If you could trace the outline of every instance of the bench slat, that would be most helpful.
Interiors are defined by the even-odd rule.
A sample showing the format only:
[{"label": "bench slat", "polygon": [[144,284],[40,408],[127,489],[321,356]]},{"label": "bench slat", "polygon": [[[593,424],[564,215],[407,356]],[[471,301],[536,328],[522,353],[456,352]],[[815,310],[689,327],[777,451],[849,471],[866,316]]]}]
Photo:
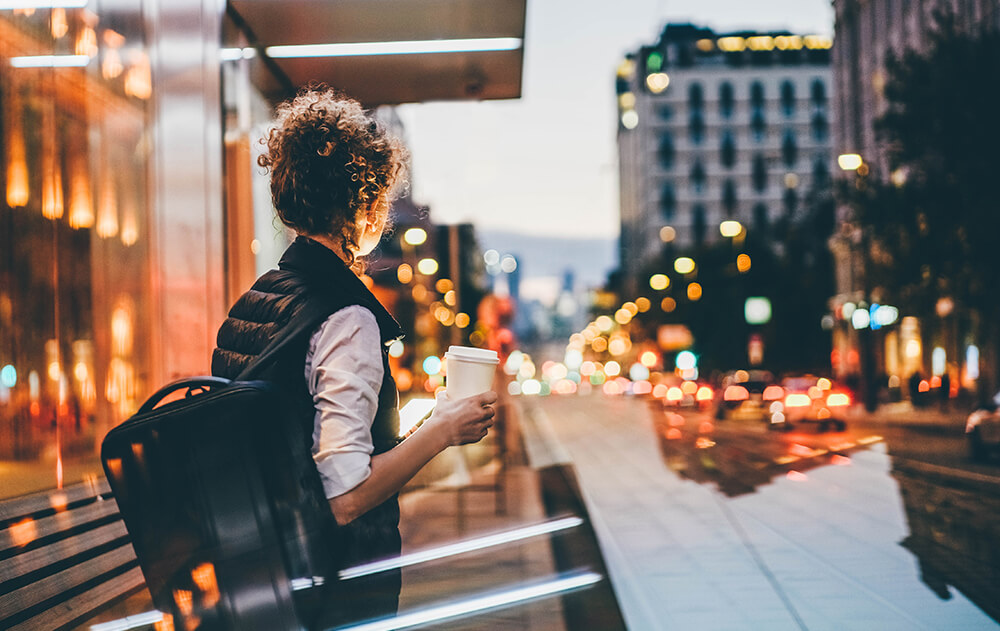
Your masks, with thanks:
[{"label": "bench slat", "polygon": [[66,487],[61,491],[46,491],[0,502],[0,522],[20,519],[38,512],[53,508],[53,497],[57,494],[61,494],[69,503],[94,496],[98,494],[104,495],[110,493],[110,488],[105,478],[101,477],[95,484],[85,482]]},{"label": "bench slat", "polygon": [[[140,591],[145,588],[143,576],[140,569],[136,567],[102,584],[81,593],[66,602],[60,603],[33,617],[9,628],[9,631],[37,631],[41,629],[55,631],[63,631],[77,626],[106,608]],[[109,594],[116,594],[115,598],[109,598]]]},{"label": "bench slat", "polygon": [[[29,588],[18,590],[0,596],[0,612],[20,612],[52,598],[56,598],[92,579],[97,575],[125,565],[136,563],[133,548],[129,545],[112,550],[77,566],[73,566],[33,583]],[[0,628],[4,627],[2,618],[0,620]]]},{"label": "bench slat", "polygon": [[[115,500],[103,500],[35,520],[32,526],[20,526],[23,530],[19,532],[15,532],[10,528],[0,531],[0,557],[9,555],[8,551],[26,545],[32,541],[76,527],[105,519],[118,513],[118,508]],[[18,539],[28,539],[27,541]]]},{"label": "bench slat", "polygon": [[[54,542],[50,544],[15,556],[3,562],[0,577],[0,593],[5,593],[4,582],[10,579],[21,577],[29,573],[38,571],[57,563],[64,562],[84,553],[127,536],[127,531],[123,522],[117,521],[92,530],[82,535]],[[126,540],[125,545],[129,545]]]}]

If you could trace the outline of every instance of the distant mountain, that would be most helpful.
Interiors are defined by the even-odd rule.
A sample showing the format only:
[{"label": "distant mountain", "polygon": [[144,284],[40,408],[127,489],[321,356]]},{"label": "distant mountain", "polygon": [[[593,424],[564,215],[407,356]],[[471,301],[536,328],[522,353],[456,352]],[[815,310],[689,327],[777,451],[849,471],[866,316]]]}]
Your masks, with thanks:
[{"label": "distant mountain", "polygon": [[606,281],[608,273],[618,266],[618,237],[584,239],[562,238],[495,231],[479,231],[476,236],[483,251],[494,249],[502,254],[512,254],[517,260],[522,279],[538,277],[555,277],[562,278],[567,270],[573,270],[577,286],[592,287],[601,285]]}]

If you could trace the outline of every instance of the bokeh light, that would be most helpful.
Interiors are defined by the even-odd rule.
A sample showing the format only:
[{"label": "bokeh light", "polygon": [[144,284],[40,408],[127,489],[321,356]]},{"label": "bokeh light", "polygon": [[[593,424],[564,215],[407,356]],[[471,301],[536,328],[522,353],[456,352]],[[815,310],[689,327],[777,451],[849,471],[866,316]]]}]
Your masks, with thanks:
[{"label": "bokeh light", "polygon": [[693,282],[688,285],[687,290],[687,295],[689,300],[693,301],[697,301],[701,299],[703,291],[702,287],[698,282]]},{"label": "bokeh light", "polygon": [[660,229],[659,234],[661,241],[665,243],[669,243],[673,241],[676,237],[676,230],[671,226],[665,226]]},{"label": "bokeh light", "polygon": [[650,277],[649,281],[649,285],[652,289],[657,291],[665,289],[669,286],[669,279],[666,275],[662,274],[655,274]]},{"label": "bokeh light", "polygon": [[426,231],[420,228],[411,228],[406,230],[403,237],[405,242],[410,245],[420,245],[426,242],[427,236]]},{"label": "bokeh light", "polygon": [[722,221],[719,227],[720,233],[723,237],[736,237],[742,232],[743,228],[739,221],[732,220]]},{"label": "bokeh light", "polygon": [[679,257],[674,262],[674,268],[677,273],[682,274],[687,274],[693,272],[696,267],[695,261],[688,257]]},{"label": "bokeh light", "polygon": [[430,275],[437,273],[439,266],[437,261],[432,258],[424,258],[419,261],[417,265],[417,269],[421,274]]},{"label": "bokeh light", "polygon": [[676,302],[673,298],[668,296],[664,298],[661,302],[661,307],[662,311],[669,313],[676,309]]},{"label": "bokeh light", "polygon": [[751,269],[751,259],[749,255],[744,253],[737,256],[737,268],[740,273],[745,273]]}]

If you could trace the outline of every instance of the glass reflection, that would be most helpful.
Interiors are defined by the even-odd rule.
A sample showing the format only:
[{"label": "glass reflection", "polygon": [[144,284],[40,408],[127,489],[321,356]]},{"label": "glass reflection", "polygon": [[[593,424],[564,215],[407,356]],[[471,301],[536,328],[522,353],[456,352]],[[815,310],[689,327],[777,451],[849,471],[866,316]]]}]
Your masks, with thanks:
[{"label": "glass reflection", "polygon": [[113,12],[94,2],[87,8],[20,9],[0,11],[0,111],[3,139],[4,204],[0,209],[0,364],[9,367],[0,402],[0,499],[75,482],[100,471],[97,449],[105,432],[133,412],[146,387],[142,377],[149,372],[149,350],[133,340],[149,339],[151,294],[148,257],[148,106],[151,84],[139,3],[117,3]]}]

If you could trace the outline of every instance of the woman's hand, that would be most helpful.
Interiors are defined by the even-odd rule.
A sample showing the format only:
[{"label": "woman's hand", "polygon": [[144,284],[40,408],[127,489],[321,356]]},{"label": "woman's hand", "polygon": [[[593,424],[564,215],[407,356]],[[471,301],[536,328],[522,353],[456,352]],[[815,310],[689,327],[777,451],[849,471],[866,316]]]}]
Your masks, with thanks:
[{"label": "woman's hand", "polygon": [[497,394],[492,391],[457,400],[450,400],[443,390],[436,397],[435,407],[430,417],[425,421],[425,425],[434,426],[441,431],[448,446],[460,445],[477,442],[486,436],[489,428],[493,425],[495,414],[495,405],[498,399]]}]

